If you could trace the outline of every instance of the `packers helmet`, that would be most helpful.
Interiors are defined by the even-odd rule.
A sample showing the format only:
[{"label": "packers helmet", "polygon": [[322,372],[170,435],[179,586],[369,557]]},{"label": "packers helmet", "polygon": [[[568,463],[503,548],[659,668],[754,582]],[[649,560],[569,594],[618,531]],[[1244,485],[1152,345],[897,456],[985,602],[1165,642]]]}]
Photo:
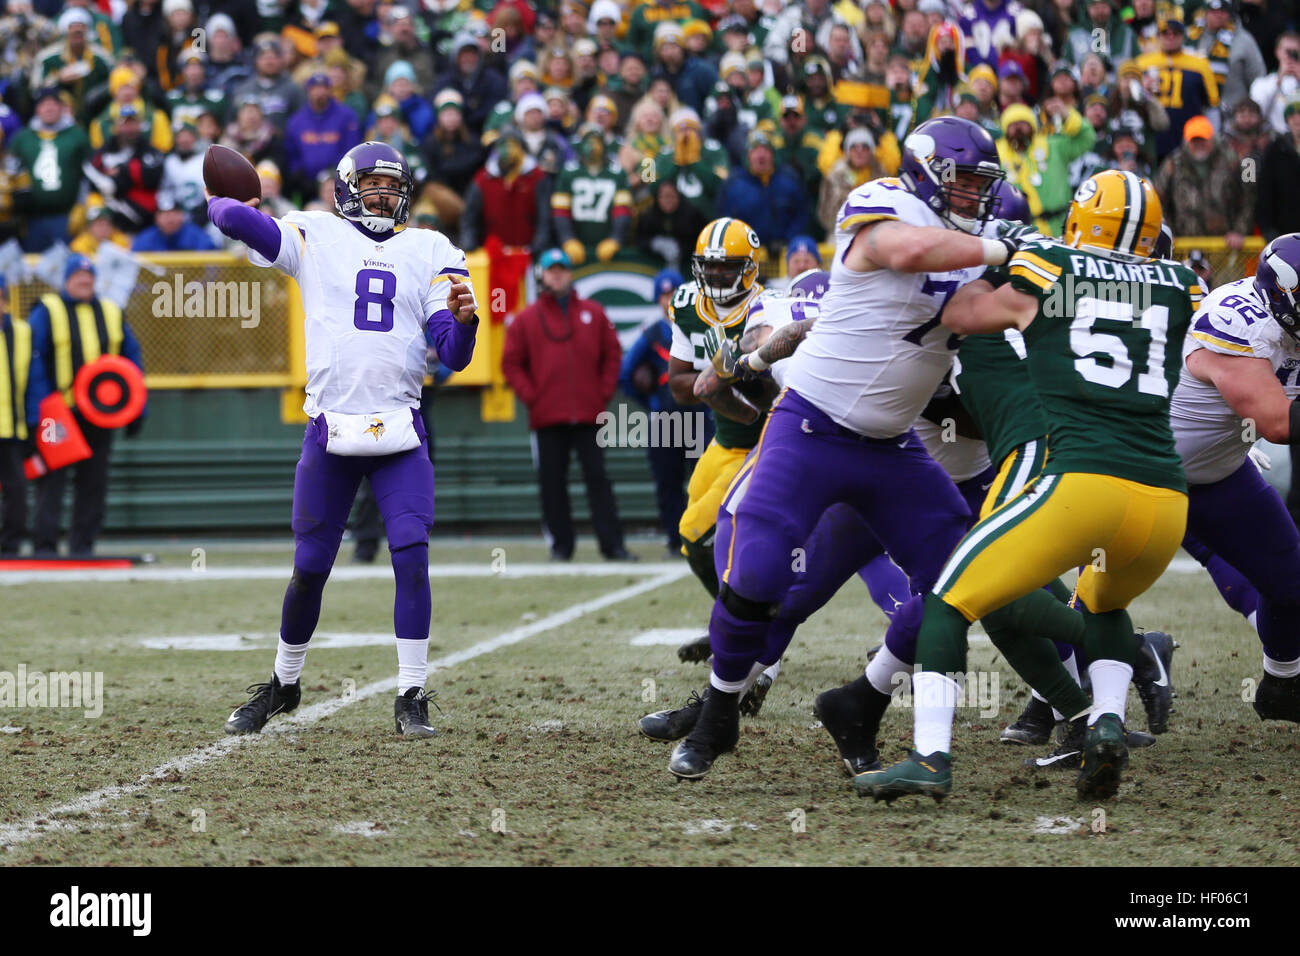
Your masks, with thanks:
[{"label": "packers helmet", "polygon": [[752,289],[758,276],[758,265],[754,254],[761,246],[756,232],[742,220],[723,217],[708,223],[699,235],[692,261],[692,273],[702,293],[719,305],[726,306],[740,299]]},{"label": "packers helmet", "polygon": [[1063,240],[1067,246],[1097,252],[1111,257],[1146,259],[1154,255],[1163,222],[1160,199],[1150,182],[1134,173],[1115,170],[1104,170],[1084,181],[1076,191],[1065,222]]}]

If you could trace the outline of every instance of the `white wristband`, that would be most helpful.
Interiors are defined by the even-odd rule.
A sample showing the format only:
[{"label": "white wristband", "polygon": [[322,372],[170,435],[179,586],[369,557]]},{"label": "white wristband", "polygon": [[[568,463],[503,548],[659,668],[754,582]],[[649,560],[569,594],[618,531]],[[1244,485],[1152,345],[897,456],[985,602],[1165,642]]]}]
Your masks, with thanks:
[{"label": "white wristband", "polygon": [[746,355],[746,364],[755,372],[762,372],[770,367],[768,363],[762,359],[758,349]]},{"label": "white wristband", "polygon": [[1004,264],[1009,258],[1009,252],[1005,244],[999,241],[987,238],[981,238],[984,256],[983,261],[985,265],[996,266]]}]

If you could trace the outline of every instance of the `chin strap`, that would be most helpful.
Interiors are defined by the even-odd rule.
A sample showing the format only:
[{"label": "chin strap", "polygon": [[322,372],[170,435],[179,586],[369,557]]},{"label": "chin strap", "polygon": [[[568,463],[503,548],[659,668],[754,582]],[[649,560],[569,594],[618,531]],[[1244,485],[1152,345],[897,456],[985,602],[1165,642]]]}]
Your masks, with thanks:
[{"label": "chin strap", "polygon": [[378,217],[366,215],[362,217],[360,221],[361,225],[373,232],[388,232],[395,230],[395,219],[388,217]]}]

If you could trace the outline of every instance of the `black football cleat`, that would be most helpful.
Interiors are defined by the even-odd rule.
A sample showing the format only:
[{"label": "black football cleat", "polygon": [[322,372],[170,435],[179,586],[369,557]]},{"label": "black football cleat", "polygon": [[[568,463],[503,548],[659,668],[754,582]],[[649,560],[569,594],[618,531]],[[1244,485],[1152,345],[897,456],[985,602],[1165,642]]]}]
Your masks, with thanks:
[{"label": "black football cleat", "polygon": [[709,635],[707,633],[678,647],[677,655],[682,662],[689,663],[703,663],[708,661],[712,655]]},{"label": "black football cleat", "polygon": [[734,750],[739,738],[738,694],[724,693],[712,689],[705,699],[697,722],[689,736],[675,747],[668,765],[669,772],[681,779],[699,779],[706,775],[718,757]]},{"label": "black football cleat", "polygon": [[430,723],[428,713],[429,703],[437,693],[429,694],[422,688],[411,687],[403,694],[396,697],[394,707],[396,734],[409,738],[438,736],[438,732]]},{"label": "black football cleat", "polygon": [[251,698],[231,714],[224,726],[226,734],[244,734],[259,733],[271,717],[278,714],[291,712],[299,705],[301,697],[300,680],[290,685],[282,685],[274,674],[270,682],[251,685],[246,689]]},{"label": "black football cleat", "polygon": [[1052,711],[1051,705],[1032,696],[1019,717],[1001,732],[1000,739],[1002,743],[1013,745],[1040,746],[1050,741],[1055,721]]},{"label": "black football cleat", "polygon": [[759,714],[767,694],[773,683],[773,679],[763,672],[758,677],[755,682],[743,696],[739,704],[739,713],[744,716],[755,717]]},{"label": "black football cleat", "polygon": [[1070,721],[1062,721],[1057,726],[1057,746],[1046,755],[1026,759],[1025,765],[1039,769],[1049,769],[1077,771],[1080,765],[1086,740],[1086,716]]},{"label": "black football cleat", "polygon": [[1157,735],[1165,733],[1168,728],[1168,721],[1174,691],[1171,674],[1173,652],[1179,645],[1168,633],[1155,631],[1138,634],[1138,648],[1132,681],[1146,711],[1148,730]]},{"label": "black football cleat", "polygon": [[851,683],[823,692],[814,701],[814,714],[833,739],[848,773],[852,777],[881,768],[876,741],[880,721],[890,702],[890,696],[879,692],[863,676]]},{"label": "black football cleat", "polygon": [[1253,707],[1262,720],[1281,720],[1300,723],[1300,677],[1282,678],[1265,673],[1257,688]]},{"label": "black football cleat", "polygon": [[675,741],[687,736],[696,725],[705,699],[711,691],[707,687],[703,694],[691,693],[686,704],[680,708],[660,711],[642,717],[638,722],[638,728],[641,734],[653,740],[666,741]]},{"label": "black football cleat", "polygon": [[1144,748],[1152,746],[1156,743],[1158,739],[1155,735],[1135,730],[1125,730],[1125,738],[1127,746],[1130,750]]}]

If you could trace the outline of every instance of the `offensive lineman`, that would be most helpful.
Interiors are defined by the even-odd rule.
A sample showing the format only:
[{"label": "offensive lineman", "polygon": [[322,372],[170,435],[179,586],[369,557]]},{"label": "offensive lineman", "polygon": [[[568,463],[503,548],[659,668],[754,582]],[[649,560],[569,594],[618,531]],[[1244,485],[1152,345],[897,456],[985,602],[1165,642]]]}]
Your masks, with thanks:
[{"label": "offensive lineman", "polygon": [[438,231],[405,229],[414,181],[403,154],[387,144],[369,141],[353,148],[339,160],[334,197],[340,218],[328,212],[293,212],[279,220],[229,198],[209,198],[209,218],[225,234],[248,244],[252,263],[276,268],[297,279],[303,297],[308,384],[304,410],[310,418],[296,472],[293,501],[294,569],[283,603],[279,644],[270,681],[250,687],[251,699],[232,713],[224,728],[230,734],[258,733],[270,717],[296,709],[301,697],[300,677],[309,641],[319,616],[322,596],[361,479],[369,476],[385,523],[396,581],[394,622],[399,668],[394,714],[397,733],[411,737],[433,736],[425,690],[431,599],[428,574],[428,537],[434,518],[434,477],[418,403],[426,366],[426,333],[444,366],[463,370],[472,356],[478,319],[464,254]]}]

